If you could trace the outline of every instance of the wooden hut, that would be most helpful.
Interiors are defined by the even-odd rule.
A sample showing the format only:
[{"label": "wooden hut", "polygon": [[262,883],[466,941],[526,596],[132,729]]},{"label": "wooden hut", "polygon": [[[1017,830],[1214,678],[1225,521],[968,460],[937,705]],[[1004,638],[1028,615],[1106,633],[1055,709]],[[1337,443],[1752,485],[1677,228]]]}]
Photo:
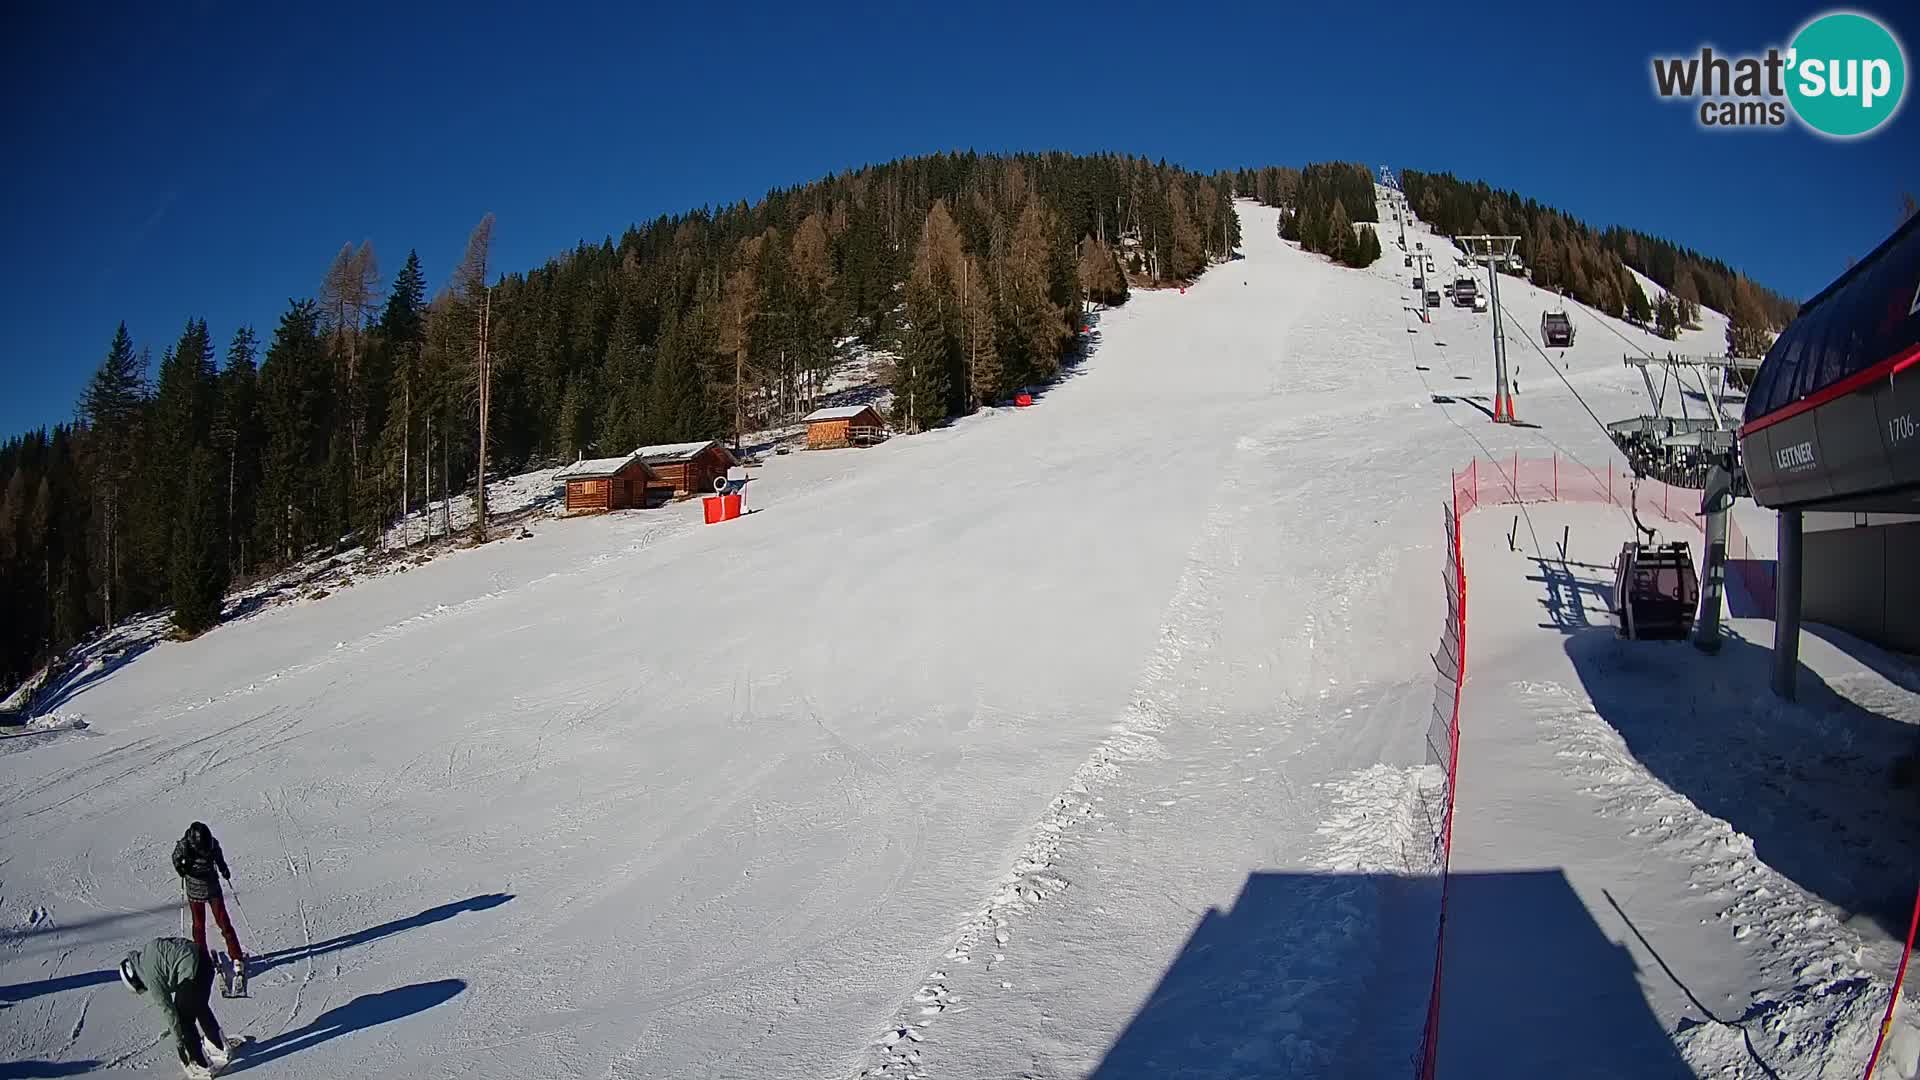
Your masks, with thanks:
[{"label": "wooden hut", "polygon": [[564,483],[566,488],[565,509],[567,513],[597,513],[645,506],[647,488],[655,481],[655,475],[638,452],[619,458],[581,460],[558,471],[556,480]]},{"label": "wooden hut", "polygon": [[713,490],[713,479],[727,475],[728,469],[738,463],[733,454],[717,440],[640,447],[635,453],[643,460],[651,475],[648,483],[650,487],[669,491],[676,496],[710,494]]},{"label": "wooden hut", "polygon": [[807,429],[807,445],[809,449],[820,449],[859,445],[869,445],[885,438],[884,420],[872,405],[859,405],[819,409],[804,418]]}]

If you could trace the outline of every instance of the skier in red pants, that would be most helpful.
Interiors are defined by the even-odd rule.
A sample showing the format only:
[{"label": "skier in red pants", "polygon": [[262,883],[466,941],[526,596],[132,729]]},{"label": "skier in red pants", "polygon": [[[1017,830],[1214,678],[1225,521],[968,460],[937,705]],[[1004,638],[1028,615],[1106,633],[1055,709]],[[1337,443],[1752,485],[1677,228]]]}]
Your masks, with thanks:
[{"label": "skier in red pants", "polygon": [[210,906],[237,974],[243,977],[245,957],[227,912],[220,882],[222,878],[230,881],[231,875],[218,842],[204,823],[194,821],[174,849],[173,862],[191,910],[193,940],[202,951],[206,951],[205,915]]}]

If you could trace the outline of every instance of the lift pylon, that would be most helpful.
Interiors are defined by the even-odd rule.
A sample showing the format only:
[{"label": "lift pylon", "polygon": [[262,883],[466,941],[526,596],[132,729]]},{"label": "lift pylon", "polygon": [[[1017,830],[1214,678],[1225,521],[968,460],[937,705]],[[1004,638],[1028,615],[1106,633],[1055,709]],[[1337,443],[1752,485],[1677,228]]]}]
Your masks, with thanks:
[{"label": "lift pylon", "polygon": [[1495,368],[1494,421],[1500,423],[1513,423],[1516,419],[1506,354],[1502,310],[1498,294],[1498,268],[1513,255],[1519,236],[1474,235],[1455,238],[1476,262],[1484,261],[1488,268]]}]

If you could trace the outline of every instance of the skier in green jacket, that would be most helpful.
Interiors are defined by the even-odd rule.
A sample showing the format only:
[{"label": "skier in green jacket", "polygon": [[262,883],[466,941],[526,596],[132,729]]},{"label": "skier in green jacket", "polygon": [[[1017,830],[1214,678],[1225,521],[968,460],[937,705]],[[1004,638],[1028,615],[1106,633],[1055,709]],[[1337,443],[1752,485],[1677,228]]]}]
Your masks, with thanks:
[{"label": "skier in green jacket", "polygon": [[165,1014],[182,1065],[189,1080],[207,1080],[229,1063],[228,1048],[209,1003],[215,968],[205,951],[189,940],[177,937],[155,938],[143,948],[130,952],[118,967],[122,981],[137,994],[150,998]]}]

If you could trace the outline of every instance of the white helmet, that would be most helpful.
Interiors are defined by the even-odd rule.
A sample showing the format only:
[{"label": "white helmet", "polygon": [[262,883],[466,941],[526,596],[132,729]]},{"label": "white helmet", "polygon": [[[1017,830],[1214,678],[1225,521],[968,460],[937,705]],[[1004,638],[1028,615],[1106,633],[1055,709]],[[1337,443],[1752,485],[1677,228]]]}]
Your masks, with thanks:
[{"label": "white helmet", "polygon": [[146,987],[138,975],[134,965],[140,953],[136,952],[129,953],[119,966],[119,976],[129,989],[137,994],[144,993]]}]

